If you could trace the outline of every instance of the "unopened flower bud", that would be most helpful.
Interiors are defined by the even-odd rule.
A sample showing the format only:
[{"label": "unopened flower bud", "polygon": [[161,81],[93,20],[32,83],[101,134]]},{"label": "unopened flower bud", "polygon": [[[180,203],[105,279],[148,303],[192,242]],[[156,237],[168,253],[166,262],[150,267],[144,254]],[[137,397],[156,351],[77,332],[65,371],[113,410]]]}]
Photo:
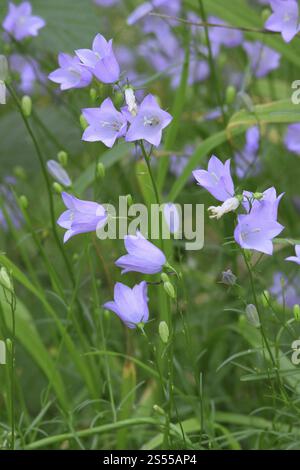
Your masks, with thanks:
[{"label": "unopened flower bud", "polygon": [[105,168],[103,163],[102,162],[98,162],[96,171],[97,175],[97,177],[101,178],[102,180],[105,176]]},{"label": "unopened flower bud", "polygon": [[159,334],[161,339],[164,344],[167,344],[169,339],[169,329],[167,324],[165,321],[161,321],[159,324]]},{"label": "unopened flower bud", "polygon": [[261,300],[262,304],[264,307],[268,307],[270,299],[270,295],[269,291],[265,290],[264,291],[261,296]]},{"label": "unopened flower bud", "polygon": [[82,114],[81,113],[79,120],[80,120],[80,124],[83,131],[84,130],[88,127],[88,123]]},{"label": "unopened flower bud", "polygon": [[240,203],[240,201],[238,197],[233,197],[228,199],[220,206],[212,206],[208,208],[208,211],[211,212],[210,218],[216,218],[217,220],[221,218],[224,214],[229,212],[234,211],[239,207]]},{"label": "unopened flower bud", "polygon": [[73,184],[68,174],[64,168],[55,160],[50,160],[48,161],[47,162],[47,169],[49,173],[56,181],[58,183],[64,186],[65,187],[69,187]]},{"label": "unopened flower bud", "polygon": [[221,282],[226,285],[232,286],[236,284],[237,277],[234,275],[230,269],[226,270],[227,271],[222,272],[222,280]]},{"label": "unopened flower bud", "polygon": [[27,179],[27,175],[25,170],[22,166],[18,165],[14,167],[13,172],[14,176],[18,178],[23,181]]},{"label": "unopened flower bud", "polygon": [[133,199],[131,195],[132,194],[127,194],[126,196],[127,202],[127,206],[129,207],[133,205]]},{"label": "unopened flower bud", "polygon": [[153,404],[153,410],[157,413],[163,416],[165,416],[165,412],[164,411],[159,405],[155,404],[154,406]]},{"label": "unopened flower bud", "polygon": [[94,103],[95,103],[97,96],[97,92],[95,88],[91,88],[90,90],[90,94],[91,102]]},{"label": "unopened flower bud", "polygon": [[10,338],[7,338],[5,342],[6,344],[7,352],[11,355],[13,347],[13,346],[12,342]]},{"label": "unopened flower bud", "polygon": [[58,194],[61,194],[63,192],[63,188],[62,187],[59,183],[55,182],[53,183],[53,187],[54,191]]},{"label": "unopened flower bud", "polygon": [[29,204],[28,201],[27,197],[25,195],[21,195],[19,198],[19,203],[22,209],[26,210],[27,209]]},{"label": "unopened flower bud", "polygon": [[253,326],[257,328],[261,327],[260,326],[260,322],[258,312],[255,305],[251,304],[248,304],[245,311],[248,322]]},{"label": "unopened flower bud", "polygon": [[0,272],[0,283],[2,287],[12,292],[14,291],[13,285],[10,277],[5,267],[1,267]]},{"label": "unopened flower bud", "polygon": [[125,89],[125,99],[128,109],[128,111],[133,115],[131,116],[136,116],[138,111],[138,107],[136,102],[136,98],[134,92],[134,90],[130,87],[129,87]]},{"label": "unopened flower bud", "polygon": [[167,281],[167,282],[164,283],[164,289],[170,298],[174,299],[176,298],[176,293],[174,287],[172,283]]},{"label": "unopened flower bud", "polygon": [[230,85],[229,85],[226,90],[225,101],[227,105],[230,105],[234,103],[236,96],[236,88],[234,86]]},{"label": "unopened flower bud", "polygon": [[161,275],[161,279],[163,283],[168,282],[170,281],[169,277],[166,273],[162,273]]},{"label": "unopened flower bud", "polygon": [[66,167],[68,163],[68,156],[67,152],[63,151],[59,151],[57,155],[57,158],[60,164],[64,167]]},{"label": "unopened flower bud", "polygon": [[295,304],[293,308],[293,311],[294,317],[296,321],[300,321],[300,308],[299,304]]},{"label": "unopened flower bud", "polygon": [[30,117],[32,110],[32,101],[30,96],[26,95],[24,95],[21,100],[21,105],[24,116],[28,118],[29,117]]},{"label": "unopened flower bud", "polygon": [[253,193],[253,198],[257,200],[261,200],[263,197],[264,196],[263,193],[258,192],[254,192],[256,193]]},{"label": "unopened flower bud", "polygon": [[269,8],[264,8],[261,13],[261,17],[263,22],[265,23],[271,14],[271,12]]}]

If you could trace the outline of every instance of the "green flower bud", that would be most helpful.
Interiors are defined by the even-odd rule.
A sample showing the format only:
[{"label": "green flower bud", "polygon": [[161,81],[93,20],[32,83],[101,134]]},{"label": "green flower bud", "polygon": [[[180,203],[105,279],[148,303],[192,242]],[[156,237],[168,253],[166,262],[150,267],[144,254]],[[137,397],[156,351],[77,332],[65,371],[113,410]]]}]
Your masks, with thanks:
[{"label": "green flower bud", "polygon": [[10,277],[5,267],[1,267],[0,272],[0,283],[2,287],[12,292],[14,291],[13,285]]},{"label": "green flower bud", "polygon": [[98,177],[102,179],[105,177],[105,167],[103,163],[102,162],[98,162],[96,170],[97,177]]},{"label": "green flower bud", "polygon": [[25,195],[21,195],[19,198],[19,203],[22,209],[26,210],[27,209],[29,204],[28,201],[27,197]]},{"label": "green flower bud", "polygon": [[159,324],[159,334],[161,339],[164,344],[167,344],[169,339],[169,329],[167,324],[165,321],[161,321]]},{"label": "green flower bud", "polygon": [[133,205],[133,199],[131,195],[132,194],[127,194],[126,196],[127,202],[127,206],[129,207]]},{"label": "green flower bud", "polygon": [[163,416],[165,416],[165,412],[164,411],[159,405],[155,404],[154,406],[153,404],[153,408],[154,412],[155,412]]},{"label": "green flower bud", "polygon": [[54,191],[58,194],[61,194],[63,192],[63,188],[59,183],[55,182],[53,183],[53,187]]},{"label": "green flower bud", "polygon": [[295,304],[293,308],[293,311],[294,317],[296,321],[300,321],[300,308],[299,304]]},{"label": "green flower bud", "polygon": [[177,298],[176,297],[176,293],[174,287],[172,283],[167,281],[167,282],[163,283],[165,284],[163,285],[165,290],[168,295],[169,296],[173,299]]},{"label": "green flower bud", "polygon": [[248,304],[245,311],[246,315],[246,317],[249,323],[256,328],[259,328],[260,326],[260,322],[258,312],[254,304]]},{"label": "green flower bud", "polygon": [[163,283],[170,282],[169,276],[165,273],[162,273],[161,275],[161,279]]},{"label": "green flower bud", "polygon": [[27,174],[25,170],[22,166],[18,165],[14,167],[13,172],[16,177],[23,181],[27,179]]},{"label": "green flower bud", "polygon": [[261,200],[263,197],[263,193],[258,192],[254,192],[256,193],[253,193],[253,198],[257,200]]},{"label": "green flower bud", "polygon": [[227,105],[229,105],[233,104],[236,98],[236,89],[234,86],[230,85],[229,85],[226,90],[225,97],[225,101]]},{"label": "green flower bud", "polygon": [[95,102],[97,98],[97,90],[95,88],[91,88],[90,91],[90,98],[92,103],[96,103]]},{"label": "green flower bud", "polygon": [[7,338],[5,341],[7,350],[9,354],[11,354],[13,349],[13,345],[12,342],[10,338]]},{"label": "green flower bud", "polygon": [[124,101],[124,99],[123,92],[122,94],[119,90],[117,93],[115,93],[113,100],[116,107],[118,107],[122,105]]},{"label": "green flower bud", "polygon": [[60,164],[64,167],[66,167],[68,163],[68,154],[64,151],[59,151],[57,155],[57,158]]},{"label": "green flower bud", "polygon": [[271,13],[270,9],[266,8],[264,8],[261,13],[261,17],[263,22],[265,23],[269,17]]},{"label": "green flower bud", "polygon": [[8,76],[8,63],[6,58],[4,55],[0,55],[0,81],[6,81]]},{"label": "green flower bud", "polygon": [[21,100],[21,105],[24,116],[28,118],[29,117],[30,117],[32,110],[32,101],[30,96],[26,95],[24,95]]},{"label": "green flower bud", "polygon": [[80,123],[82,130],[84,130],[88,127],[88,123],[82,114],[80,116]]},{"label": "green flower bud", "polygon": [[270,299],[270,293],[266,290],[264,290],[263,294],[261,296],[261,300],[262,304],[264,307],[268,307]]}]

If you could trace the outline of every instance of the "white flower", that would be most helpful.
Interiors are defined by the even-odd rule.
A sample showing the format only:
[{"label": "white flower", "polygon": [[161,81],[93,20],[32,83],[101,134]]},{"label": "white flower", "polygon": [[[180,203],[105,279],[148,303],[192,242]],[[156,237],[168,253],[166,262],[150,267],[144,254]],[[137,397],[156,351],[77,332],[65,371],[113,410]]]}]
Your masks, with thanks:
[{"label": "white flower", "polygon": [[240,201],[237,197],[233,197],[228,199],[220,206],[216,206],[218,207],[212,206],[207,209],[211,212],[210,218],[214,218],[219,219],[226,213],[236,210],[239,206],[240,205]]},{"label": "white flower", "polygon": [[134,92],[132,88],[126,88],[125,91],[125,99],[129,112],[134,116],[136,116],[138,111],[137,103],[136,102],[136,98]]}]

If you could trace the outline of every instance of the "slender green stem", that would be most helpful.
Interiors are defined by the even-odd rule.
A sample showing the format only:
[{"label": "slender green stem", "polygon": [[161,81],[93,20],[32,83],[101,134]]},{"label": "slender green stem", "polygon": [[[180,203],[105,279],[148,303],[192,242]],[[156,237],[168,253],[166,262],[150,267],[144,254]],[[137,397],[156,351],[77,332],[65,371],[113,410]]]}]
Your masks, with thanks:
[{"label": "slender green stem", "polygon": [[68,259],[60,241],[57,231],[56,224],[56,220],[55,216],[53,198],[52,194],[50,180],[46,168],[44,161],[43,155],[38,142],[27,118],[23,111],[21,104],[15,91],[11,85],[7,84],[7,88],[13,99],[20,113],[24,123],[27,131],[32,141],[36,151],[38,157],[42,172],[46,185],[48,196],[51,221],[54,238],[57,246],[65,262],[66,267],[71,280],[72,284],[75,285],[75,281],[73,273]]}]

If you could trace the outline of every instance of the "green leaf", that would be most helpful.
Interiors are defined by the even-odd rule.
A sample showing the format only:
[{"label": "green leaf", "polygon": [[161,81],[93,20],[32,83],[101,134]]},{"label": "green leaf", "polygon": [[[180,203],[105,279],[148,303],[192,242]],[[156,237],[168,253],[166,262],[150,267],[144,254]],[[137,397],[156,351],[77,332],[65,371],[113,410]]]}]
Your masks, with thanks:
[{"label": "green leaf", "polygon": [[234,114],[230,120],[226,129],[209,137],[202,142],[190,158],[180,177],[176,179],[170,191],[168,198],[169,201],[173,201],[177,198],[192,172],[206,156],[209,156],[213,149],[214,149],[228,140],[229,141],[234,137],[244,132],[251,126],[259,124],[259,125],[271,123],[291,123],[300,121],[300,107],[292,104],[290,100],[281,100],[279,101],[255,106],[253,112],[246,110],[242,110]]},{"label": "green leaf", "polygon": [[[15,312],[16,328],[16,338],[20,343],[31,356],[35,362],[40,368],[48,379],[62,407],[66,410],[68,409],[68,401],[63,381],[61,376],[49,353],[45,347],[35,326],[34,321],[28,310],[18,298]],[[0,289],[0,302],[5,322],[10,331],[12,330],[12,316],[11,309],[8,303],[6,302],[3,289]]]}]

